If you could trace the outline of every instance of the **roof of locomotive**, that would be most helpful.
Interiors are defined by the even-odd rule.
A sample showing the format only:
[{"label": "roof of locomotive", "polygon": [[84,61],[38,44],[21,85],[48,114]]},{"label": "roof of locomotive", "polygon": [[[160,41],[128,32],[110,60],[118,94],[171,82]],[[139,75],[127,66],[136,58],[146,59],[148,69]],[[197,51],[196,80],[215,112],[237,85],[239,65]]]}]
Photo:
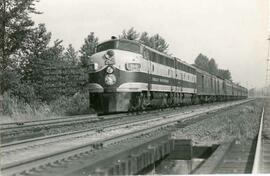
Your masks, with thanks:
[{"label": "roof of locomotive", "polygon": [[135,43],[144,47],[151,51],[163,56],[167,57],[168,58],[173,59],[173,57],[167,54],[154,49],[148,46],[147,46],[140,42],[136,40],[121,39],[117,38],[115,39],[110,39],[102,42],[98,45],[111,41],[126,41],[131,43]]}]

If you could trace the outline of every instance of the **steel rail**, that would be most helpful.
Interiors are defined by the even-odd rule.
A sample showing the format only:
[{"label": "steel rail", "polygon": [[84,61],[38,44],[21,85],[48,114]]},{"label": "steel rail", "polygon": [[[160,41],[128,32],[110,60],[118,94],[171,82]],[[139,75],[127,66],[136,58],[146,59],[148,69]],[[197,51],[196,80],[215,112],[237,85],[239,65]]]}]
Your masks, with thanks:
[{"label": "steel rail", "polygon": [[262,134],[263,125],[264,117],[264,106],[262,112],[262,113],[260,121],[260,126],[258,135],[257,140],[257,142],[254,160],[252,171],[252,174],[256,174],[259,173],[260,167],[261,155],[262,147],[261,149],[262,143],[261,144]]},{"label": "steel rail", "polygon": [[[1,131],[12,130],[16,129],[33,127],[44,126],[53,124],[54,125],[58,125],[62,123],[74,123],[80,121],[96,121],[102,119],[102,116],[97,116],[94,114],[83,117],[76,117],[76,116],[64,118],[60,118],[41,120],[30,121],[24,122],[20,122],[0,124],[0,129]],[[20,126],[20,123],[24,123],[22,124]]]},{"label": "steel rail", "polygon": [[0,123],[0,126],[6,126],[13,125],[18,126],[19,123],[27,124],[30,123],[42,122],[51,121],[66,120],[65,119],[69,120],[67,119],[73,119],[74,117],[77,118],[88,118],[90,116],[98,116],[95,114],[86,114],[88,115],[83,115],[67,116],[59,117],[47,119],[34,120],[30,120],[22,121],[14,122]]}]

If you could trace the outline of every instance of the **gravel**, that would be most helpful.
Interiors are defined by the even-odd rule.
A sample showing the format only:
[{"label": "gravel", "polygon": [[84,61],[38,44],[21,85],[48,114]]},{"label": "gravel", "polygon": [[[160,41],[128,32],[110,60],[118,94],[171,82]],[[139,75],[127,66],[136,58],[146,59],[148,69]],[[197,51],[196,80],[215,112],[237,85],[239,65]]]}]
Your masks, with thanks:
[{"label": "gravel", "polygon": [[222,112],[218,114],[213,115],[209,115],[209,118],[190,125],[183,128],[173,133],[173,137],[174,136],[178,138],[188,139],[192,139],[195,145],[208,145],[220,143],[228,141],[234,138],[241,140],[251,139],[255,137],[257,133],[259,126],[260,119],[262,110],[263,102],[262,100],[257,100],[233,108],[227,111]]}]

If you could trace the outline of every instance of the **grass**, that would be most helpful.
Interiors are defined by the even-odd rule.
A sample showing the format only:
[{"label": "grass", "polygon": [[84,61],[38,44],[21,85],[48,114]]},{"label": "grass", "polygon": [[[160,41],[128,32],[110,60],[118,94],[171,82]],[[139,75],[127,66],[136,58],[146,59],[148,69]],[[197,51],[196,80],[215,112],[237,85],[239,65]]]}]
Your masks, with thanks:
[{"label": "grass", "polygon": [[0,123],[17,122],[33,120],[38,120],[54,118],[63,117],[61,116],[69,115],[90,114],[94,112],[93,110],[89,109],[88,94],[83,92],[79,92],[71,97],[67,97],[63,96],[49,103],[46,103],[36,100],[30,103],[26,103],[26,102],[16,97],[12,97],[10,94],[6,93],[3,96],[3,111],[1,115],[0,113],[1,118],[0,119]]}]

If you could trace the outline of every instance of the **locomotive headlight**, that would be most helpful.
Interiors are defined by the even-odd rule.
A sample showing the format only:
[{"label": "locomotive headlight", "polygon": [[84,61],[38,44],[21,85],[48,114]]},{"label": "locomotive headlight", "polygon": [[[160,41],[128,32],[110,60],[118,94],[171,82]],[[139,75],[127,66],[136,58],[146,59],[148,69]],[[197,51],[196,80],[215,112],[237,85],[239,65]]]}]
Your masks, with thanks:
[{"label": "locomotive headlight", "polygon": [[108,85],[114,85],[116,82],[116,78],[114,74],[109,74],[105,76],[105,83]]},{"label": "locomotive headlight", "polygon": [[110,74],[113,73],[114,69],[110,66],[108,68],[107,66],[106,72]]},{"label": "locomotive headlight", "polygon": [[106,59],[109,59],[114,56],[114,51],[112,50],[108,50],[105,55],[104,55]]}]

